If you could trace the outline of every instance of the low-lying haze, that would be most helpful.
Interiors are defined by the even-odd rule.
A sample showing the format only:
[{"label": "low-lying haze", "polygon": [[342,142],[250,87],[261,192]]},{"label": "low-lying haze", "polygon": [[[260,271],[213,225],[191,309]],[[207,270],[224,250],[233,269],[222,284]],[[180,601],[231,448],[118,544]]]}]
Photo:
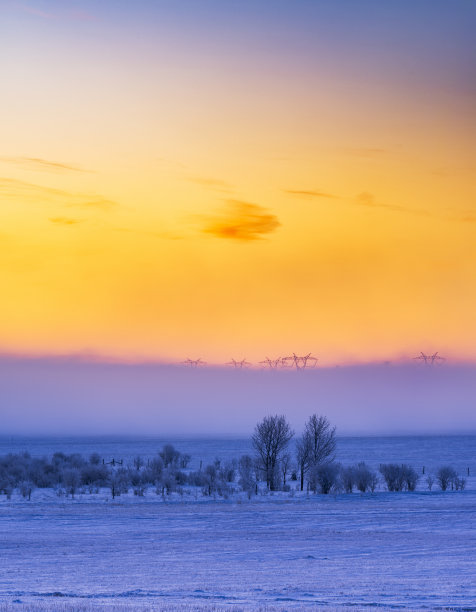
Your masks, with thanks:
[{"label": "low-lying haze", "polygon": [[305,419],[313,412],[325,414],[338,429],[339,434],[469,433],[476,431],[474,400],[476,396],[476,366],[470,364],[427,366],[417,364],[353,366],[297,371],[236,370],[210,367],[198,369],[158,364],[118,364],[90,362],[71,359],[23,359],[4,357],[0,360],[0,412],[3,434],[91,434],[216,435],[249,435],[258,420],[270,413],[285,413],[298,433]]}]

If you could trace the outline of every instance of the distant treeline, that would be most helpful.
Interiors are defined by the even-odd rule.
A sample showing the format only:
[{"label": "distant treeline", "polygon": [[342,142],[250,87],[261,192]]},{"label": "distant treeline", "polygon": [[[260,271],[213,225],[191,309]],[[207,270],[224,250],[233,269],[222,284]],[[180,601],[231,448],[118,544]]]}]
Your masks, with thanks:
[{"label": "distant treeline", "polygon": [[[188,469],[190,456],[179,452],[172,445],[167,445],[152,459],[147,461],[137,456],[129,466],[120,461],[106,462],[96,452],[87,459],[78,454],[55,453],[51,458],[33,458],[28,453],[7,455],[0,458],[0,493],[10,498],[15,489],[28,501],[36,488],[49,488],[55,490],[58,495],[75,497],[78,493],[97,493],[106,487],[113,498],[133,490],[134,495],[142,496],[150,489],[165,497],[173,493],[195,492],[196,495],[228,497],[232,494],[245,491],[248,497],[270,490],[266,469],[260,456],[243,455],[239,459],[224,463],[218,460],[197,470]],[[419,479],[417,472],[409,465],[382,464],[378,473],[364,463],[345,467],[333,461],[327,461],[314,467],[306,472],[306,488],[308,492],[326,494],[332,493],[373,492],[382,484],[389,491],[414,491]],[[277,465],[277,474],[273,475],[273,489],[294,493],[301,488],[298,465],[287,460]],[[464,490],[465,482],[452,467],[443,466],[434,475],[427,475],[425,481],[430,491],[436,482],[441,490],[453,489]]]},{"label": "distant treeline", "polygon": [[[238,459],[223,464],[219,459],[195,471],[189,469],[190,455],[179,452],[171,445],[165,445],[151,461],[137,456],[130,465],[124,465],[122,460],[105,461],[95,452],[88,460],[77,454],[55,453],[52,458],[33,458],[27,453],[0,457],[0,492],[10,498],[14,490],[18,489],[23,497],[30,499],[34,488],[52,488],[60,495],[75,495],[78,491],[94,493],[107,486],[113,498],[132,490],[134,495],[142,496],[152,487],[158,495],[166,496],[174,492],[200,492],[206,496],[218,495],[226,497],[235,492],[245,492],[249,497],[270,491],[285,491],[294,494],[297,490],[323,494],[338,493],[352,493],[355,489],[363,493],[374,492],[382,483],[388,491],[415,491],[420,476],[413,467],[405,464],[381,464],[378,473],[362,462],[352,466],[343,466],[335,461],[336,447],[336,431],[325,416],[312,414],[305,424],[303,432],[296,442],[294,457],[288,451],[294,432],[283,415],[268,416],[256,425],[252,438],[255,456],[243,455]],[[436,481],[441,490],[464,490],[466,482],[451,466],[442,466],[435,475],[427,474],[425,480],[430,492]]]}]

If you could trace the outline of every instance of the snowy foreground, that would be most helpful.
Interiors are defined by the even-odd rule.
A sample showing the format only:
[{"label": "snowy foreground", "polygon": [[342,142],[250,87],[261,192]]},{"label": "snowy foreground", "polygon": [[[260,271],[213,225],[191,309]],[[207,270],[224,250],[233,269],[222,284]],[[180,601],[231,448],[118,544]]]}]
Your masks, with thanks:
[{"label": "snowy foreground", "polygon": [[351,606],[355,609],[379,608],[476,610],[476,489],[471,482],[465,491],[357,494],[330,496],[276,494],[251,498],[237,497],[226,500],[173,498],[167,501],[149,491],[143,499],[128,494],[113,501],[109,497],[84,495],[77,499],[58,498],[52,490],[36,490],[31,502],[14,496],[10,500],[0,497],[0,612],[15,610],[44,611],[94,610],[101,606],[111,610],[204,610],[241,609],[298,610],[302,608],[339,609]]}]

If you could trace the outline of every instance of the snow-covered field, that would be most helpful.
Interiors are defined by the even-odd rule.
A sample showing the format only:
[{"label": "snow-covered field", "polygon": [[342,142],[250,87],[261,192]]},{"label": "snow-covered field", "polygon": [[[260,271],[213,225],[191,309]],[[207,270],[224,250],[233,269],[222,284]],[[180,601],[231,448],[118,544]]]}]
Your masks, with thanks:
[{"label": "snow-covered field", "polygon": [[31,503],[15,495],[9,500],[0,495],[0,590],[1,612],[13,610],[89,610],[98,607],[141,610],[162,609],[204,610],[265,608],[278,609],[361,607],[476,610],[476,481],[470,477],[465,491],[397,493],[356,494],[332,496],[281,493],[251,498],[193,500],[193,496],[175,496],[167,502],[151,491],[142,499],[124,495],[113,502],[105,495],[81,497],[75,500],[59,498],[50,490],[35,490]]}]

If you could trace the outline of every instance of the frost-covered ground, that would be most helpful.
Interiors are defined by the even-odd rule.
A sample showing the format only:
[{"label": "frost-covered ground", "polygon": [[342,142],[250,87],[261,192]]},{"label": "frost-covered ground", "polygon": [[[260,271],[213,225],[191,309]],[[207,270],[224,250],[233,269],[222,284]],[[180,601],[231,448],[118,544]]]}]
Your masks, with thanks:
[{"label": "frost-covered ground", "polygon": [[133,610],[168,609],[232,609],[326,607],[430,609],[476,609],[476,484],[471,477],[465,491],[358,494],[332,496],[280,494],[254,497],[249,501],[243,496],[225,501],[175,496],[167,502],[150,490],[144,499],[124,495],[113,502],[104,494],[71,499],[59,498],[51,490],[36,490],[30,503],[15,495],[9,500],[0,495],[0,601],[13,609],[32,610],[85,610],[119,605]]}]

